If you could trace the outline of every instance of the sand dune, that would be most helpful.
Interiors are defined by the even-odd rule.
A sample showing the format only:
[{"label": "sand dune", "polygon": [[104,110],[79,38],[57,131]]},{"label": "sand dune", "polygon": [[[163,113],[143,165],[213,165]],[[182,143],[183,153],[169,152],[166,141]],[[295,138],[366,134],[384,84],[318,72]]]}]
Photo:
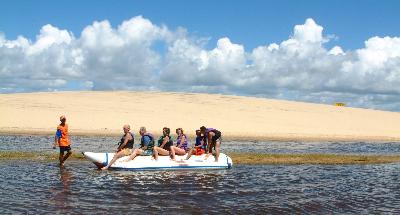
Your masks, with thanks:
[{"label": "sand dune", "polygon": [[365,140],[400,141],[400,113],[317,104],[257,98],[221,95],[176,93],[146,92],[86,92],[29,93],[23,94],[0,94],[0,132],[15,134],[52,134],[59,122],[58,117],[63,114],[67,116],[68,123],[72,134],[116,135],[121,133],[123,124],[129,123],[136,132],[140,126],[146,126],[150,132],[158,134],[165,125],[173,130],[178,127],[182,127],[188,134],[193,134],[195,129],[203,125],[220,129],[226,138],[238,139],[319,140]]}]

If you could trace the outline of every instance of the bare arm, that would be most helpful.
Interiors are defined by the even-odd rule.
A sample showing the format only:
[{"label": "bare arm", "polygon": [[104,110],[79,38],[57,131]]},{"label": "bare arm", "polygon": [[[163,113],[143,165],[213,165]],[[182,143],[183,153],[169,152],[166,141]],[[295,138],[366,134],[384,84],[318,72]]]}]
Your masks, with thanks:
[{"label": "bare arm", "polygon": [[160,148],[163,148],[168,141],[169,141],[169,137],[167,136],[163,138],[163,141],[161,145],[160,144]]},{"label": "bare arm", "polygon": [[181,148],[181,147],[185,140],[185,136],[182,135],[182,137],[180,143],[177,147],[180,148]]},{"label": "bare arm", "polygon": [[211,145],[212,141],[212,137],[214,136],[212,132],[209,132],[208,135],[207,141],[208,139],[207,152],[205,153],[209,153],[209,152]]},{"label": "bare arm", "polygon": [[[123,149],[127,143],[128,141],[132,139],[132,137],[128,137],[130,138],[126,137],[124,140],[124,142],[118,147],[117,152]],[[124,135],[126,136],[129,134]]]},{"label": "bare arm", "polygon": [[55,140],[54,141],[53,148],[56,148],[57,144],[58,146],[59,139],[55,134]]}]

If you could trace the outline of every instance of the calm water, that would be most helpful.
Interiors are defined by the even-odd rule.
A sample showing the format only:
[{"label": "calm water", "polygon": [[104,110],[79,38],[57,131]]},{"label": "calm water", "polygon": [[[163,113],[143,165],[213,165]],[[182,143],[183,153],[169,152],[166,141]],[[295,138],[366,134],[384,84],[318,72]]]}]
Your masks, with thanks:
[{"label": "calm water", "polygon": [[[222,150],[227,153],[232,152],[249,152],[272,153],[324,153],[347,154],[400,154],[400,143],[390,142],[383,143],[365,142],[283,142],[271,141],[267,142],[223,141],[221,145]],[[0,151],[33,151],[58,152],[52,149],[52,144],[55,138],[51,136],[4,136],[0,135]],[[115,151],[119,137],[93,137],[73,136],[71,138],[73,150],[80,152],[87,151],[100,152]],[[194,145],[191,141],[189,145]],[[135,140],[137,145],[139,141]]]},{"label": "calm water", "polygon": [[[316,214],[344,213],[357,214],[400,214],[400,164],[364,165],[236,165],[230,170],[196,171],[156,171],[140,172],[118,171],[98,171],[93,164],[87,161],[67,161],[65,169],[61,169],[54,163],[35,161],[0,161],[0,214],[41,214],[46,213],[57,214],[86,214],[90,213],[111,214],[133,213],[140,214],[158,213],[169,214],[199,214],[203,213],[260,214],[268,213],[277,214],[287,213]],[[254,147],[248,147],[248,143],[224,142],[224,151],[259,151],[273,153],[306,153],[310,152],[333,153],[386,154],[398,154],[400,144],[395,143],[378,144],[374,143],[300,143],[294,142],[280,143],[276,142],[252,143]],[[43,136],[0,136],[0,150],[53,151],[50,146],[52,138]],[[74,137],[73,149],[77,151],[107,151],[115,148],[116,138]]]},{"label": "calm water", "polygon": [[95,213],[133,213],[144,214],[160,212],[167,214],[177,214],[186,213],[193,214],[218,212],[223,213],[245,214],[264,213],[316,213],[320,214],[335,213],[352,213],[359,214],[382,213],[400,213],[400,186],[398,182],[400,175],[400,164],[380,165],[366,165],[328,166],[310,165],[276,166],[271,165],[261,166],[244,166],[239,165],[230,170],[216,171],[195,171],[143,172],[111,171],[103,172],[96,170],[93,165],[87,162],[77,161],[68,162],[66,168],[61,170],[56,165],[45,163],[30,163],[29,162],[0,162],[1,206],[0,213],[27,213],[31,214],[46,213],[76,213],[80,214]]}]

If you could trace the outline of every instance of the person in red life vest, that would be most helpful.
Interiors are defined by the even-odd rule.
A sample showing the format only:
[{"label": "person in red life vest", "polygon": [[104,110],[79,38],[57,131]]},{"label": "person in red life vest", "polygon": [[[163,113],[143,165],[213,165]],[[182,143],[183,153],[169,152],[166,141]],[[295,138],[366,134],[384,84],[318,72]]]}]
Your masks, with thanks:
[{"label": "person in red life vest", "polygon": [[[57,129],[54,142],[53,149],[55,149],[57,145],[59,146],[60,150],[59,159],[60,163],[60,167],[64,167],[64,163],[71,154],[72,154],[70,145],[71,143],[69,137],[68,129],[68,125],[66,123],[66,118],[63,114],[60,118],[61,123],[57,126]],[[63,154],[67,152],[65,155]]]},{"label": "person in red life vest", "polygon": [[218,162],[218,160],[220,152],[220,146],[222,138],[222,133],[216,129],[212,128],[206,128],[205,126],[201,126],[200,129],[201,134],[205,136],[207,141],[207,147],[205,159],[207,159],[212,152],[213,147],[215,150],[215,161]]},{"label": "person in red life vest", "polygon": [[194,148],[190,149],[186,158],[187,161],[192,155],[196,155],[198,156],[204,154],[206,149],[207,149],[207,144],[205,136],[201,134],[200,130],[196,130],[196,140]]}]

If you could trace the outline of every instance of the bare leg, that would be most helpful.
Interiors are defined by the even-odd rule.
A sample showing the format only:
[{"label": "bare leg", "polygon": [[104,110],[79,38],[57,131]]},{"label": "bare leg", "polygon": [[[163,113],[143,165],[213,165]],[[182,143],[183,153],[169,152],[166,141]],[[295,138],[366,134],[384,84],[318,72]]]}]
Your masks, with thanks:
[{"label": "bare leg", "polygon": [[170,147],[171,156],[171,160],[174,160],[175,162],[175,147],[173,146]]},{"label": "bare leg", "polygon": [[193,154],[197,151],[195,150],[197,149],[194,148],[190,149],[186,158],[187,161],[192,155]]},{"label": "bare leg", "polygon": [[175,154],[181,155],[185,155],[186,153],[187,152],[183,149],[173,146],[172,145],[171,150],[172,160],[175,160]]},{"label": "bare leg", "polygon": [[217,141],[215,145],[216,156],[215,157],[215,161],[218,162],[218,160],[220,152],[220,141]]},{"label": "bare leg", "polygon": [[59,157],[60,167],[63,167],[64,165],[63,161],[64,159],[64,152],[60,152]]},{"label": "bare leg", "polygon": [[123,161],[127,162],[134,159],[136,156],[141,154],[142,152],[142,150],[140,149],[135,149],[133,153],[125,160]]},{"label": "bare leg", "polygon": [[206,150],[206,155],[204,159],[205,160],[207,160],[210,155],[211,153],[212,155],[212,148],[214,147],[215,143],[210,143],[208,146],[208,154]]},{"label": "bare leg", "polygon": [[159,147],[154,147],[153,150],[153,155],[155,160],[157,161],[158,159],[158,153],[157,148]]},{"label": "bare leg", "polygon": [[123,151],[119,151],[121,152],[116,153],[113,158],[109,163],[108,165],[100,169],[102,170],[106,170],[119,158],[123,156],[124,156],[124,152]]},{"label": "bare leg", "polygon": [[163,156],[169,155],[169,151],[166,150],[162,148],[158,147],[154,147],[153,152],[154,152],[154,156],[155,160],[158,160],[158,156],[159,154]]},{"label": "bare leg", "polygon": [[72,153],[71,151],[68,151],[66,155],[65,155],[63,159],[63,164],[65,162]]}]

